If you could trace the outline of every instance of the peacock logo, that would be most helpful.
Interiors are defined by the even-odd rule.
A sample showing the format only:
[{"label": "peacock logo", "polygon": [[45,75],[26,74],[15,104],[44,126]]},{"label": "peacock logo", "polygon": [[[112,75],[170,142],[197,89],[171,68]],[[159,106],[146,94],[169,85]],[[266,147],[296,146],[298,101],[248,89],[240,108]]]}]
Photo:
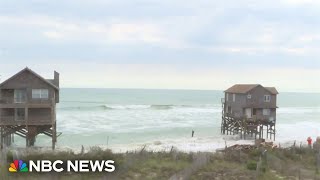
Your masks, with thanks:
[{"label": "peacock logo", "polygon": [[28,172],[29,170],[26,163],[25,163],[21,160],[14,160],[14,162],[10,164],[9,171],[10,172]]}]

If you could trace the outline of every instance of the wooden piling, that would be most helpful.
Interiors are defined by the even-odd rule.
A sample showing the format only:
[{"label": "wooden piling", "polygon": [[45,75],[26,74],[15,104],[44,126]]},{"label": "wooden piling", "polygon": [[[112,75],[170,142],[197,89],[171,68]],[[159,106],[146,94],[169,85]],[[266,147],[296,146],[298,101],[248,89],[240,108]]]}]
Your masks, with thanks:
[{"label": "wooden piling", "polygon": [[[230,135],[234,135],[239,134],[241,139],[246,139],[248,135],[252,137],[254,137],[254,139],[264,139],[266,135],[266,139],[270,138],[275,140],[275,122],[271,122],[260,120],[255,120],[243,118],[236,118],[226,114],[225,113],[222,117],[222,121],[221,126],[222,124],[221,130],[222,134]],[[266,129],[266,134],[264,132],[264,129]]]}]

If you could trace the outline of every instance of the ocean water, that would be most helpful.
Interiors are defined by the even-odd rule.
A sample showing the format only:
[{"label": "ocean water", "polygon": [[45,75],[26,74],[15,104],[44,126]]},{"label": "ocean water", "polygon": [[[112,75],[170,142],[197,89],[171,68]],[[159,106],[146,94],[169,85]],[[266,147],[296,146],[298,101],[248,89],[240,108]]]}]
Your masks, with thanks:
[{"label": "ocean water", "polygon": [[[146,145],[147,149],[154,150],[168,150],[173,146],[182,151],[212,151],[218,148],[224,147],[226,142],[229,145],[240,143],[252,143],[254,140],[240,140],[238,136],[224,136],[220,134],[221,113],[222,109],[221,102],[223,95],[223,91],[181,90],[160,90],[126,89],[61,89],[60,102],[57,107],[57,131],[62,133],[58,139],[57,148],[65,148],[80,149],[82,145],[87,148],[91,146],[100,146],[113,149],[114,151],[123,152],[136,149]],[[291,144],[295,141],[305,144],[308,136],[315,138],[320,135],[320,94],[310,93],[286,93],[284,92],[279,94],[278,99],[277,122],[276,126],[277,132],[276,139],[276,143],[287,144]],[[51,146],[51,139],[40,134],[37,138],[36,146]],[[22,139],[17,138],[16,145],[26,145]],[[195,130],[195,137],[191,138],[191,131]]]}]

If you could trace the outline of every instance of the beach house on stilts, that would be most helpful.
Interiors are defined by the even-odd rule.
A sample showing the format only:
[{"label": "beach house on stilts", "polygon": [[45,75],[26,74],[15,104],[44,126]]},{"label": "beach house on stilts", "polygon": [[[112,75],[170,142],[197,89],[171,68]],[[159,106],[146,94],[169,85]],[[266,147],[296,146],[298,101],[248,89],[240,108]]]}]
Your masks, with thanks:
[{"label": "beach house on stilts", "polygon": [[59,101],[59,73],[54,72],[54,79],[45,79],[30,69],[29,68],[25,68],[10,78],[0,84],[0,113],[1,149],[5,145],[9,147],[14,139],[14,135],[17,135],[26,139],[26,146],[33,146],[36,140],[36,136],[39,134],[43,134],[52,138],[52,148],[54,149],[57,138],[56,125],[56,105]]},{"label": "beach house on stilts", "polygon": [[222,98],[222,111],[221,134],[240,134],[241,138],[245,138],[249,135],[261,139],[264,137],[264,133],[266,133],[266,138],[275,139],[276,130],[275,128],[276,122],[277,100],[278,91],[273,87],[264,87],[259,84],[237,84],[224,91],[224,98]]}]

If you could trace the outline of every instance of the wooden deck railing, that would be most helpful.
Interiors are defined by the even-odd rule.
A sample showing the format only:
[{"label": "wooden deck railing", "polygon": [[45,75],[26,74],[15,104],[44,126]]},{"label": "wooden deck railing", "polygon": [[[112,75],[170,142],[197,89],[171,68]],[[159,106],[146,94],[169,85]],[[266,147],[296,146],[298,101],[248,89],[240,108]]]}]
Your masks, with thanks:
[{"label": "wooden deck railing", "polygon": [[[50,124],[51,122],[51,116],[30,116],[32,117],[28,117],[27,121],[28,123],[26,124]],[[25,119],[24,117],[18,118],[13,117],[15,116],[1,116],[0,119],[0,124],[7,124],[5,125],[15,124],[26,123]]]},{"label": "wooden deck railing", "polygon": [[225,98],[221,98],[221,103],[225,103]]},{"label": "wooden deck railing", "polygon": [[50,104],[53,102],[49,99],[31,99],[27,100],[27,98],[16,98],[8,97],[10,98],[3,97],[1,98],[0,99],[0,104],[21,104],[25,103],[32,104]]},{"label": "wooden deck railing", "polygon": [[1,116],[0,119],[1,122],[6,121],[6,122],[10,121],[14,121],[15,120],[14,116]]},{"label": "wooden deck railing", "polygon": [[10,97],[9,98],[3,97],[1,98],[0,99],[0,104],[12,104],[14,102],[14,98]]}]

